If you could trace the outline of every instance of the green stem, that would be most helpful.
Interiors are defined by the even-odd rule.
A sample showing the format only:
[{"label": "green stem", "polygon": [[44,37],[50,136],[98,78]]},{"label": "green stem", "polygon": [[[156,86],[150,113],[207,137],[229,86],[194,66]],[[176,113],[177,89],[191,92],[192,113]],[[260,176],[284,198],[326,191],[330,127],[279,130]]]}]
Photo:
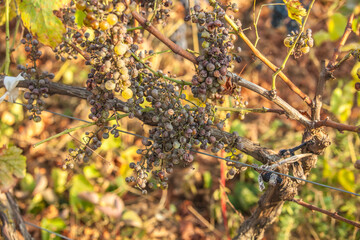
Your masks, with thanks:
[{"label": "green stem", "polygon": [[186,49],[186,51],[191,53],[195,55],[196,54],[197,55],[201,54],[200,53],[190,49]]},{"label": "green stem", "polygon": [[256,113],[267,113],[269,109],[264,107],[262,108],[240,108],[224,107],[220,107],[216,106],[216,109],[220,111],[224,111],[241,112],[247,112],[251,113],[249,112]]},{"label": "green stem", "polygon": [[16,35],[18,31],[20,24],[20,20],[21,20],[19,11],[18,6],[16,0],[14,0],[14,2],[16,13],[16,24],[14,33],[13,40],[11,47],[11,50],[14,49],[15,44],[16,40]]},{"label": "green stem", "polygon": [[149,24],[152,23],[152,22],[156,15],[158,10],[158,0],[155,0],[154,3],[154,13],[150,19],[149,22]]},{"label": "green stem", "polygon": [[254,0],[253,11],[253,18],[254,18],[253,22],[255,30],[256,38],[254,45],[256,47],[258,42],[260,39],[257,28],[257,26],[261,12],[263,7],[267,6],[284,5],[286,4],[282,3],[278,3],[266,4],[261,5],[259,12],[255,20],[256,11],[255,10],[256,0]]},{"label": "green stem", "polygon": [[[73,128],[67,129],[46,139],[43,140],[33,145],[34,148],[40,145],[53,139],[57,138],[61,136],[72,132],[76,130],[81,129],[95,125],[97,124],[95,122],[91,122],[91,123],[84,124]],[[123,114],[112,117],[107,119],[107,121],[115,120],[116,119],[120,119],[128,116],[129,114],[128,112],[127,114]]]},{"label": "green stem", "polygon": [[137,26],[139,27],[128,28],[127,31],[128,32],[137,30],[141,29],[145,29],[141,26]]},{"label": "green stem", "polygon": [[154,56],[157,55],[164,53],[172,52],[172,50],[170,49],[162,51],[159,52],[156,52],[146,57],[141,59],[141,60],[145,61]]},{"label": "green stem", "polygon": [[10,66],[10,38],[9,21],[10,21],[9,17],[10,5],[10,0],[6,0],[5,5],[5,9],[6,27],[6,51],[5,64],[4,71],[5,75],[8,75],[9,70]]},{"label": "green stem", "polygon": [[144,63],[136,54],[132,53],[131,53],[132,55],[136,60],[144,65],[144,67],[151,71],[155,76],[174,82],[181,85],[192,85],[192,83],[183,80],[179,80],[168,77],[154,70]]},{"label": "green stem", "polygon": [[278,69],[272,76],[272,90],[276,90],[276,78],[279,73],[284,69],[287,62],[292,53],[295,48],[297,43],[299,40],[301,36],[304,31],[306,23],[312,8],[314,3],[315,3],[315,0],[312,0],[303,23],[301,27],[300,31],[295,41],[292,45],[287,54],[282,64]]}]

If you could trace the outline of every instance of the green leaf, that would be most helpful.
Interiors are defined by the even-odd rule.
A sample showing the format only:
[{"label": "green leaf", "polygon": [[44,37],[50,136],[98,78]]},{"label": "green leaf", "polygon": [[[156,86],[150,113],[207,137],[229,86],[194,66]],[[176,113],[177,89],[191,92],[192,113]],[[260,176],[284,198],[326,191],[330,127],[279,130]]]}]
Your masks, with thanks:
[{"label": "green leaf", "polygon": [[239,182],[237,182],[233,191],[233,194],[229,195],[230,200],[237,209],[240,209],[244,211],[247,211],[258,202],[258,194],[259,190],[257,189],[255,185],[247,183]]},{"label": "green leaf", "polygon": [[54,188],[55,192],[59,194],[63,193],[66,189],[65,184],[66,186],[68,173],[67,172],[62,170],[58,168],[54,168],[53,170],[52,168],[51,176],[54,183]]},{"label": "green leaf", "polygon": [[87,201],[80,199],[78,196],[79,193],[89,191],[93,191],[93,185],[86,179],[84,175],[76,175],[72,178],[71,185],[69,196],[70,200],[69,201],[71,206],[76,213],[78,213],[80,209],[81,210],[92,210],[93,208],[93,204],[92,204]]},{"label": "green leaf", "polygon": [[27,192],[32,192],[34,189],[36,185],[36,184],[32,175],[28,173],[27,172],[25,176],[22,180],[21,178],[20,184],[21,190]]},{"label": "green leaf", "polygon": [[[50,219],[46,218],[43,218],[41,222],[41,227],[42,227],[51,231],[59,233],[66,228],[66,224],[63,219],[59,218]],[[60,240],[61,238],[57,236],[53,237],[50,232],[45,231],[43,231],[41,232],[42,240]]]},{"label": "green leaf", "polygon": [[60,43],[62,42],[62,37],[66,30],[60,19],[55,16],[53,12],[55,10],[57,10],[61,7],[70,2],[70,0],[60,0],[56,1],[40,0],[23,0],[19,6],[22,20],[26,28],[32,32],[32,34],[37,35],[39,41],[44,44],[52,47],[56,47]]},{"label": "green leaf", "polygon": [[26,169],[26,157],[22,155],[21,156],[22,150],[16,146],[12,146],[8,148],[4,147],[0,148],[0,191],[7,190],[16,183],[16,178],[21,178],[25,177]]},{"label": "green leaf", "polygon": [[301,25],[302,25],[302,19],[305,15],[306,17],[306,10],[298,0],[283,0],[287,8],[288,12],[288,16],[292,19],[296,21]]},{"label": "green leaf", "polygon": [[352,192],[354,192],[355,184],[355,177],[353,172],[347,169],[342,169],[338,172],[337,177],[338,175],[338,180],[342,187],[344,187],[345,190]]},{"label": "green leaf", "polygon": [[209,171],[205,171],[203,174],[204,188],[207,189],[211,188],[212,184],[212,176],[210,172]]},{"label": "green leaf", "polygon": [[350,82],[344,86],[343,85],[341,81],[339,81],[338,87],[334,89],[333,93],[332,94],[330,102],[331,108],[331,112],[332,112],[339,118],[341,122],[345,122],[348,118],[350,116],[351,112],[353,97],[352,90],[353,88],[351,82]]},{"label": "green leaf", "polygon": [[86,15],[87,14],[83,11],[77,10],[75,13],[75,22],[79,28],[80,28],[84,26],[83,20],[85,19]]},{"label": "green leaf", "polygon": [[231,134],[232,133],[236,131],[240,136],[244,136],[246,134],[246,130],[245,125],[239,120],[238,119],[234,120],[231,124],[230,129]]},{"label": "green leaf", "polygon": [[123,214],[121,218],[121,220],[125,222],[125,225],[127,225],[139,228],[142,227],[143,223],[142,220],[136,212],[131,210],[126,210]]},{"label": "green leaf", "polygon": [[347,18],[343,15],[339,13],[334,13],[330,18],[328,22],[328,31],[330,35],[330,39],[333,41],[335,41],[340,38],[343,34],[346,26],[347,24]]},{"label": "green leaf", "polygon": [[84,174],[87,179],[96,178],[101,177],[101,176],[100,172],[96,169],[94,165],[89,165],[91,166],[85,166],[83,172],[84,170]]}]

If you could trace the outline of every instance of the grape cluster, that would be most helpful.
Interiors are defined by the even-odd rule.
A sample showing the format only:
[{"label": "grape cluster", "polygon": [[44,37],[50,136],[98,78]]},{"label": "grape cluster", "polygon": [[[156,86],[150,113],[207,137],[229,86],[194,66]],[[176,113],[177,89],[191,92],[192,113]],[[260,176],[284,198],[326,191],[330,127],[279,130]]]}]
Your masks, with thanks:
[{"label": "grape cluster", "polygon": [[136,181],[138,187],[144,189],[147,185],[147,175],[151,172],[153,177],[157,180],[161,188],[167,188],[167,174],[172,173],[174,166],[179,164],[188,165],[192,163],[194,159],[194,154],[190,151],[193,147],[199,145],[202,149],[206,149],[209,143],[214,144],[213,150],[216,152],[224,146],[221,141],[217,142],[215,137],[211,135],[210,129],[213,124],[214,113],[210,105],[203,107],[194,107],[192,108],[188,105],[183,105],[182,102],[185,98],[185,94],[178,94],[177,89],[174,85],[154,79],[154,77],[151,73],[143,79],[142,85],[134,88],[135,95],[139,97],[144,98],[150,103],[153,109],[150,116],[152,123],[158,125],[149,131],[150,139],[143,139],[142,143],[147,148],[138,150],[138,153],[142,155],[142,160],[136,164],[131,162],[130,167],[134,169],[136,174],[136,178],[127,178],[127,182]]},{"label": "grape cluster", "polygon": [[206,12],[202,10],[199,5],[196,5],[192,8],[193,14],[186,19],[198,24],[202,40],[203,38],[202,46],[204,50],[202,54],[197,58],[198,64],[197,74],[193,76],[192,83],[193,83],[192,92],[194,96],[204,101],[208,98],[220,100],[223,99],[223,92],[228,89],[228,85],[230,80],[227,75],[228,69],[233,58],[229,52],[234,49],[233,40],[235,40],[235,35],[229,34],[229,30],[222,21],[225,15],[225,11],[221,8],[217,8],[212,12]]},{"label": "grape cluster", "polygon": [[[89,33],[84,34],[84,39],[78,37],[77,40],[85,50],[89,57],[85,64],[92,66],[91,72],[88,74],[87,89],[93,94],[87,99],[92,106],[89,118],[101,124],[105,124],[106,120],[109,116],[109,110],[115,110],[115,96],[120,93],[124,99],[131,99],[134,95],[130,88],[131,84],[130,77],[137,77],[138,72],[135,67],[133,58],[131,58],[131,51],[138,51],[138,46],[134,44],[135,40],[132,35],[127,33],[127,29],[126,25],[129,21],[130,15],[125,13],[126,5],[120,1],[113,1],[105,4],[101,1],[94,0],[88,1],[81,0],[76,3],[77,9],[86,13],[84,21],[84,26],[91,27],[94,31],[95,36],[92,40]],[[139,39],[139,34],[136,38]]]},{"label": "grape cluster", "polygon": [[[134,93],[135,97],[134,103],[138,104],[145,100],[150,103],[153,110],[147,114],[148,121],[157,126],[148,131],[150,138],[145,138],[141,141],[146,148],[137,150],[137,153],[142,155],[142,159],[137,163],[130,163],[130,168],[134,169],[135,176],[127,177],[126,181],[135,183],[137,187],[143,190],[143,194],[147,192],[145,188],[153,188],[154,184],[163,189],[168,187],[167,179],[177,165],[188,166],[194,161],[194,152],[191,151],[196,148],[207,149],[211,146],[211,152],[216,153],[223,149],[232,155],[227,158],[236,161],[241,159],[242,155],[235,151],[243,149],[239,143],[237,136],[234,132],[234,143],[226,145],[222,139],[218,139],[213,133],[213,128],[223,129],[225,120],[218,120],[215,115],[216,111],[208,103],[202,107],[196,106],[192,107],[188,104],[184,104],[187,100],[185,94],[179,93],[178,87],[166,82],[160,81],[157,77],[145,70],[141,71],[143,75],[141,85],[133,79],[132,89]],[[234,169],[229,173],[237,172],[241,165],[231,165]],[[151,173],[155,180],[148,182],[148,177]],[[230,114],[226,114],[226,118],[230,118]]]},{"label": "grape cluster", "polygon": [[41,112],[45,107],[45,103],[41,98],[47,98],[49,90],[47,86],[50,80],[54,78],[54,73],[42,72],[41,74],[38,72],[36,62],[41,57],[42,53],[39,49],[39,44],[38,40],[33,37],[29,32],[20,42],[25,46],[25,50],[28,54],[28,58],[32,61],[33,65],[29,66],[18,65],[18,69],[23,72],[23,77],[27,80],[33,80],[29,87],[28,86],[29,91],[24,93],[24,97],[27,101],[26,107],[30,114],[29,119],[37,122],[41,122]]},{"label": "grape cluster", "polygon": [[[291,55],[293,55],[295,59],[300,58],[303,54],[307,54],[314,45],[314,41],[312,37],[312,31],[311,29],[307,29],[305,33],[301,33],[301,34],[300,38],[296,44],[294,49]],[[295,42],[296,38],[298,37],[299,33],[296,31],[297,32],[293,32],[287,36],[284,40],[284,44],[287,48],[291,48]]]},{"label": "grape cluster", "polygon": [[[242,155],[237,152],[240,148],[235,142],[226,146],[224,139],[218,139],[213,133],[214,128],[223,129],[225,119],[220,120],[215,117],[216,110],[208,104],[201,107],[187,104],[186,96],[182,92],[186,87],[171,84],[162,78],[166,75],[161,72],[149,71],[145,65],[151,64],[140,60],[154,52],[139,51],[137,43],[141,42],[142,36],[126,28],[131,16],[122,2],[115,0],[106,4],[102,1],[94,0],[81,0],[76,2],[76,8],[86,14],[84,21],[85,26],[92,28],[95,36],[76,30],[67,31],[64,44],[58,47],[58,52],[67,53],[71,57],[73,52],[87,55],[85,64],[92,66],[86,82],[86,89],[91,92],[87,99],[91,107],[89,117],[99,126],[96,131],[86,133],[82,145],[75,149],[70,149],[65,167],[73,168],[75,162],[88,162],[93,152],[101,146],[101,140],[109,138],[111,133],[115,138],[119,136],[118,124],[107,126],[109,117],[115,116],[116,111],[120,110],[127,113],[129,118],[137,117],[154,126],[149,133],[150,138],[145,138],[142,142],[145,148],[137,151],[143,156],[138,163],[131,163],[129,167],[134,170],[135,176],[126,178],[126,182],[134,182],[145,193],[156,184],[161,188],[167,188],[168,175],[172,173],[176,165],[190,165],[194,160],[193,148],[207,149],[210,145],[212,153],[216,153],[223,149],[232,154],[228,158],[234,160],[240,160]],[[221,99],[221,93],[226,90],[229,78],[227,71],[233,58],[229,51],[234,48],[232,43],[234,39],[221,20],[226,13],[221,9],[217,9],[214,13],[205,13],[195,6],[193,18],[198,19],[204,41],[204,54],[197,58],[200,64],[197,75],[193,78],[193,83],[197,83],[192,89],[203,101],[208,97],[214,99]],[[162,5],[157,6],[156,22],[167,12],[160,10],[171,5],[171,1],[162,1]],[[232,169],[228,174],[232,176],[236,173],[239,166],[231,165]],[[141,7],[155,7],[152,2],[143,1]],[[149,175],[153,176],[155,180],[148,182]],[[119,96],[123,97],[124,102],[117,101]],[[151,106],[144,109],[144,103]],[[67,12],[72,15],[72,10]],[[230,117],[229,113],[226,118]]]},{"label": "grape cluster", "polygon": [[173,4],[174,3],[170,0],[161,0],[157,1],[149,0],[145,0],[140,2],[140,6],[142,7],[144,11],[142,12],[153,14],[152,16],[151,14],[152,23],[157,24],[165,24],[167,19],[170,15],[169,16],[170,9],[169,9]]}]

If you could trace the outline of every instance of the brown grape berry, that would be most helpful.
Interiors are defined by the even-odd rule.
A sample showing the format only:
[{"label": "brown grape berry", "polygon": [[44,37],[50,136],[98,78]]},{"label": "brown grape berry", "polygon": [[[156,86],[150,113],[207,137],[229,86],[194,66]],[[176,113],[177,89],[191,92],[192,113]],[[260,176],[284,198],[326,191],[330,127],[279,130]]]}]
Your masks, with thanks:
[{"label": "brown grape berry", "polygon": [[360,91],[360,82],[356,82],[355,85],[355,89],[358,91]]}]

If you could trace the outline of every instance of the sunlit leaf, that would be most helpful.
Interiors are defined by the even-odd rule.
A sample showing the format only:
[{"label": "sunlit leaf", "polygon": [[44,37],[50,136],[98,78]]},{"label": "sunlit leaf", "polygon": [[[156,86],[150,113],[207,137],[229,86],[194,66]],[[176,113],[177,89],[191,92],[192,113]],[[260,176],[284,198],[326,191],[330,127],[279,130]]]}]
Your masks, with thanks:
[{"label": "sunlit leaf", "polygon": [[6,190],[15,184],[17,178],[24,178],[26,171],[26,157],[22,155],[21,156],[22,150],[16,146],[12,146],[8,148],[4,147],[0,148],[0,191]]},{"label": "sunlit leaf", "polygon": [[26,173],[25,177],[22,180],[21,178],[20,184],[21,190],[27,192],[32,192],[34,189],[36,185],[35,181],[33,177],[30,173]]},{"label": "sunlit leaf", "polygon": [[304,8],[299,0],[283,0],[287,8],[288,12],[288,16],[292,19],[296,21],[301,25],[302,25],[302,19],[305,15],[306,17],[306,9]]},{"label": "sunlit leaf", "polygon": [[[43,218],[41,222],[41,227],[42,227],[51,231],[59,233],[66,228],[66,224],[63,219],[62,219],[58,217],[53,219]],[[50,233],[46,231],[41,231],[41,234],[42,240],[60,240],[61,238],[57,236],[54,236]]]},{"label": "sunlit leaf", "polygon": [[96,178],[97,178],[101,176],[100,172],[96,169],[94,165],[89,165],[91,166],[85,166],[83,172],[84,170],[84,174],[87,179]]},{"label": "sunlit leaf", "polygon": [[131,226],[140,228],[141,227],[143,223],[142,220],[136,212],[131,210],[126,210],[123,214],[121,218],[121,220],[125,222],[125,224]]},{"label": "sunlit leaf", "polygon": [[209,171],[205,171],[203,174],[204,188],[208,189],[211,188],[212,184],[212,177],[210,172]]},{"label": "sunlit leaf", "polygon": [[57,10],[61,7],[70,2],[69,0],[50,1],[44,0],[23,0],[19,6],[22,20],[26,28],[27,28],[35,35],[37,35],[39,41],[46,45],[53,47],[59,44],[62,40],[62,36],[65,32],[65,28],[60,19],[55,16],[53,12],[55,10]]},{"label": "sunlit leaf", "polygon": [[67,178],[68,174],[67,172],[62,170],[58,168],[53,168],[51,172],[51,176],[54,184],[54,188],[55,192],[59,194],[63,193],[66,189],[65,185],[67,182]]},{"label": "sunlit leaf", "polygon": [[328,21],[328,31],[330,35],[330,39],[333,41],[337,40],[338,39],[343,35],[345,28],[347,24],[347,18],[343,15],[339,13],[336,13],[332,15]]},{"label": "sunlit leaf", "polygon": [[84,210],[91,209],[93,208],[93,204],[79,198],[79,193],[87,191],[93,191],[93,185],[86,179],[84,175],[76,175],[72,178],[71,185],[71,186],[69,194],[70,200],[70,204],[74,211],[77,212],[80,210]]},{"label": "sunlit leaf", "polygon": [[334,89],[334,90],[331,97],[330,103],[331,107],[331,111],[339,118],[341,122],[345,122],[348,118],[350,116],[351,112],[353,97],[352,91],[353,87],[350,82],[344,86],[341,85],[343,85],[340,80],[338,87]]},{"label": "sunlit leaf", "polygon": [[338,172],[337,177],[338,175],[338,180],[341,185],[345,190],[349,191],[354,192],[355,182],[355,177],[353,172],[347,169],[342,169]]}]

